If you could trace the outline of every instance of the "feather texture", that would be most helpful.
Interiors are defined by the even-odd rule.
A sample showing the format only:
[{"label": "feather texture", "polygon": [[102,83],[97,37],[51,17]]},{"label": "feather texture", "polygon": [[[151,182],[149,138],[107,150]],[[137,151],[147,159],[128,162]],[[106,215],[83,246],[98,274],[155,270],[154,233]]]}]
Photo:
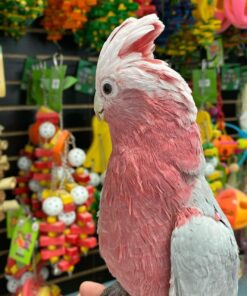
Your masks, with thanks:
[{"label": "feather texture", "polygon": [[237,251],[235,240],[230,238],[228,230],[224,224],[220,223],[209,217],[204,216],[194,217],[187,223],[180,228],[176,228],[173,232],[171,246],[171,262],[172,270],[171,287],[169,296],[196,296],[200,295],[225,296],[236,296],[238,291],[237,280],[238,282],[238,249]]},{"label": "feather texture", "polygon": [[[209,255],[217,262],[224,259],[220,253],[225,242],[228,247],[223,253],[226,257],[226,265],[222,264],[222,268],[228,267],[220,281],[227,280],[236,273],[237,261],[237,249],[232,230],[222,212],[217,205],[204,177],[204,167],[205,161],[201,145],[199,130],[195,122],[197,111],[189,87],[182,77],[162,61],[153,58],[154,40],[162,31],[164,27],[155,14],[137,20],[131,17],[112,32],[101,52],[97,66],[96,83],[95,112],[109,123],[112,140],[112,153],[107,171],[100,205],[99,228],[99,243],[101,253],[110,271],[131,296],[168,296],[169,292],[175,296],[192,296],[187,291],[186,275],[178,272],[180,262],[189,260],[193,263],[194,254],[196,255],[195,264],[199,264],[201,253],[192,253],[184,259],[182,253],[178,258],[178,262],[174,259],[177,251],[183,251],[182,240],[193,239],[187,232],[183,238],[183,231],[192,227],[194,234],[201,229],[194,227],[194,222],[201,219],[202,227],[217,225],[212,237],[222,236],[221,244],[209,241]],[[195,295],[224,295],[222,294],[213,294],[213,289],[218,285],[212,285]],[[208,247],[201,235],[197,235],[196,242],[200,250]],[[205,267],[200,265],[194,272],[190,267],[191,279],[197,279],[196,274]],[[231,284],[236,292],[237,278],[233,276]],[[212,283],[210,272],[205,282]],[[181,276],[181,283],[176,287],[175,283]],[[189,272],[186,268],[181,268],[181,273]],[[202,265],[207,260],[203,256]],[[232,296],[236,294],[226,294],[223,296]],[[109,92],[104,91],[106,84]],[[212,267],[204,266],[210,271]],[[232,265],[228,264],[232,259]]]}]

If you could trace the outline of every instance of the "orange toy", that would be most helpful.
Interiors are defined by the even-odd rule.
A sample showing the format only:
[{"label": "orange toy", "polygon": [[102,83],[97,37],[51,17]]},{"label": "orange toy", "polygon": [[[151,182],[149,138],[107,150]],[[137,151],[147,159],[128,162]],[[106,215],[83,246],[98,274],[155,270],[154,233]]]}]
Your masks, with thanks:
[{"label": "orange toy", "polygon": [[226,160],[231,156],[234,154],[236,147],[237,149],[237,144],[233,139],[233,138],[227,135],[221,135],[213,141],[214,146],[218,149],[220,159],[224,161],[225,160]]},{"label": "orange toy", "polygon": [[39,132],[39,128],[42,122],[48,121],[56,125],[58,125],[60,121],[60,118],[58,114],[50,109],[46,107],[42,106],[38,111],[35,117],[36,117],[36,122],[30,126],[28,131],[29,137],[30,140],[32,144],[37,146],[41,143],[45,143],[46,141],[40,137]]},{"label": "orange toy", "polygon": [[247,225],[247,195],[240,191],[236,189],[227,189],[217,194],[216,199],[218,202],[221,208],[225,214],[234,230],[240,229],[246,227]]},{"label": "orange toy", "polygon": [[86,13],[90,10],[92,6],[96,5],[97,1],[95,0],[64,0],[60,1],[54,0],[48,0],[48,5],[44,12],[45,18],[44,16],[43,24],[45,28],[48,33],[48,39],[55,42],[62,39],[64,33],[68,30],[74,32],[83,27],[86,22],[87,22],[87,18]]},{"label": "orange toy", "polygon": [[70,132],[66,130],[62,130],[64,131],[58,131],[55,146],[53,148],[53,158],[57,165],[61,164],[61,157],[63,153],[66,142],[68,141],[70,136]]}]

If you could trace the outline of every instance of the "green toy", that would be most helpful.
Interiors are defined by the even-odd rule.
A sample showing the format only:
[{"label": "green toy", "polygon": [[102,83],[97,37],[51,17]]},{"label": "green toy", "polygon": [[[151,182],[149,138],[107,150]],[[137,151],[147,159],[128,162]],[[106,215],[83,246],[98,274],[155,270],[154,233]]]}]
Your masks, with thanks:
[{"label": "green toy", "polygon": [[193,96],[197,106],[201,107],[206,103],[216,103],[217,95],[217,76],[216,69],[197,69],[192,72],[193,82]]},{"label": "green toy", "polygon": [[74,34],[75,38],[75,42],[81,46],[86,43],[92,48],[99,51],[112,30],[121,23],[127,18],[131,16],[136,16],[136,12],[138,9],[138,4],[132,0],[113,0],[111,1],[103,0],[100,5],[93,7],[88,15],[89,20],[86,24],[83,30],[79,30]]},{"label": "green toy", "polygon": [[23,36],[26,32],[27,27],[31,25],[33,21],[43,14],[44,9],[47,3],[47,0],[6,0],[0,0],[0,28],[4,30],[6,34],[11,36],[15,38],[19,38]]},{"label": "green toy", "polygon": [[241,73],[239,64],[225,64],[222,68],[222,90],[228,91],[237,90],[240,88],[240,73]]},{"label": "green toy", "polygon": [[77,76],[77,82],[75,86],[75,90],[83,93],[91,95],[94,94],[95,88],[95,79],[96,69],[96,65],[87,61],[81,59],[78,65]]}]

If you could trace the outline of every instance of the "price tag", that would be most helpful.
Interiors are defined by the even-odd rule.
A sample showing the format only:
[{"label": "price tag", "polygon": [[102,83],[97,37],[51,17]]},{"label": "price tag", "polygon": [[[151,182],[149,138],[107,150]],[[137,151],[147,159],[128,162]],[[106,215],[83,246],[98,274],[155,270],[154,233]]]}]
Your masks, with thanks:
[{"label": "price tag", "polygon": [[210,80],[208,79],[200,79],[199,82],[199,87],[203,88],[211,86],[210,85]]},{"label": "price tag", "polygon": [[60,80],[58,79],[53,79],[52,82],[52,89],[59,89],[60,85]]},{"label": "price tag", "polygon": [[199,70],[193,70],[193,96],[197,106],[200,107],[204,104],[211,103],[215,103],[217,99],[217,76],[216,69],[206,69],[202,70],[197,69]]}]

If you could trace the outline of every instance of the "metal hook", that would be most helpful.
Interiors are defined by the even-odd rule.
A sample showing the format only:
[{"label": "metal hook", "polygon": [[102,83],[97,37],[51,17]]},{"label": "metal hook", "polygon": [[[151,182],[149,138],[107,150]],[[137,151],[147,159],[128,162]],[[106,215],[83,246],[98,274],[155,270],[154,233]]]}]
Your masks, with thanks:
[{"label": "metal hook", "polygon": [[59,53],[55,53],[53,56],[53,62],[55,67],[58,67],[58,65],[61,66],[63,65],[63,55]]},{"label": "metal hook", "polygon": [[53,56],[53,63],[56,68],[58,65],[58,55],[59,57],[58,53],[55,53]]},{"label": "metal hook", "polygon": [[207,68],[207,62],[204,58],[201,63],[201,70],[204,72]]}]

